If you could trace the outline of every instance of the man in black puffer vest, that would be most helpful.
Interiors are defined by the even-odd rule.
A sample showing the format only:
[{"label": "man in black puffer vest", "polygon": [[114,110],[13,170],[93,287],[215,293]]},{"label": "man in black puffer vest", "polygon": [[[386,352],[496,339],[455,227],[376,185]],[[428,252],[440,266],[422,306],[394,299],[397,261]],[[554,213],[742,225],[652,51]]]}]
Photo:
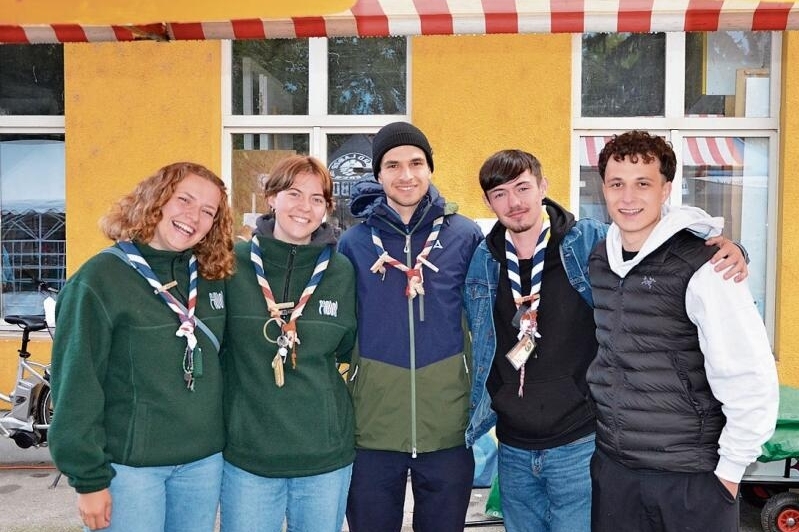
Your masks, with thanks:
[{"label": "man in black puffer vest", "polygon": [[689,209],[671,210],[664,206],[670,195],[677,162],[672,148],[664,139],[635,130],[613,138],[599,155],[599,169],[608,210],[613,223],[604,244],[600,243],[589,259],[599,350],[586,375],[597,408],[597,448],[591,464],[593,490],[592,532],[665,532],[681,530],[738,532],[738,485],[746,467],[759,456],[761,445],[771,436],[776,422],[778,387],[776,370],[766,331],[747,284],[727,282],[714,273],[709,260],[714,250],[685,229],[705,223],[710,234],[718,234],[723,226],[723,218],[699,218]]}]

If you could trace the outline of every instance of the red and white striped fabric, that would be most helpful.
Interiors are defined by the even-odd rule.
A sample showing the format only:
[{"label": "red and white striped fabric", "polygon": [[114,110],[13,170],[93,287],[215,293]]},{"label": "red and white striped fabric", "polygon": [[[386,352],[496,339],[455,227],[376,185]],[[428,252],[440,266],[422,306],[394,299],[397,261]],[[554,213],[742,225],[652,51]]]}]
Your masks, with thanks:
[{"label": "red and white striped fabric", "polygon": [[136,40],[140,39],[175,40],[286,38],[331,36],[361,36],[522,33],[644,32],[739,30],[790,30],[799,28],[799,4],[793,1],[785,2],[747,0],[358,0],[350,10],[327,16],[278,19],[259,19],[188,23],[158,23],[135,26],[89,26],[62,24],[27,26],[0,25],[0,43],[44,43]]},{"label": "red and white striped fabric", "polygon": [[[684,137],[681,161],[682,166],[743,166],[742,142],[734,137]],[[599,155],[605,144],[611,137],[598,136],[596,137],[582,137],[580,148],[580,166],[587,167],[596,167]]]},{"label": "red and white striped fabric", "polygon": [[686,137],[683,143],[683,152],[682,157],[684,166],[743,166],[743,155],[739,147],[743,146],[733,137]]}]

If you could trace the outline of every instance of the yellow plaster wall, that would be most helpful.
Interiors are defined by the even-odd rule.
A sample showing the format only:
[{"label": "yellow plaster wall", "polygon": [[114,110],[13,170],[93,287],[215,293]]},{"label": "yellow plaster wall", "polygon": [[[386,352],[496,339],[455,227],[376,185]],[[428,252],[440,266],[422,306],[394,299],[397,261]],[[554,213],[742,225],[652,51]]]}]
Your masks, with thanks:
[{"label": "yellow plaster wall", "polygon": [[[136,183],[166,164],[180,160],[194,160],[219,173],[221,161],[221,45],[219,41],[158,43],[150,42],[86,44],[68,44],[64,46],[65,73],[66,165],[67,261],[68,275],[74,272],[84,261],[109,243],[98,229],[97,221],[107,210],[110,203],[131,190]],[[12,386],[16,365],[17,337],[4,337],[0,342],[0,390],[7,391]],[[37,341],[29,349],[41,359],[49,357],[49,341]]]},{"label": "yellow plaster wall", "polygon": [[567,206],[569,197],[569,144],[571,109],[571,35],[493,35],[489,36],[434,36],[416,37],[411,40],[412,68],[412,121],[428,135],[434,152],[435,171],[433,181],[447,199],[459,203],[461,213],[471,217],[487,217],[492,215],[484,204],[477,178],[479,169],[485,159],[499,149],[520,148],[538,155],[550,183],[549,196]]},{"label": "yellow plaster wall", "polygon": [[795,297],[799,290],[799,224],[796,217],[799,212],[799,183],[793,170],[799,158],[799,115],[796,111],[799,101],[799,69],[791,66],[799,64],[799,32],[793,31],[783,33],[783,54],[780,151],[780,176],[777,260],[777,319],[776,350],[778,357],[778,367],[781,384],[799,387],[799,328],[795,325],[799,311],[799,298]]}]

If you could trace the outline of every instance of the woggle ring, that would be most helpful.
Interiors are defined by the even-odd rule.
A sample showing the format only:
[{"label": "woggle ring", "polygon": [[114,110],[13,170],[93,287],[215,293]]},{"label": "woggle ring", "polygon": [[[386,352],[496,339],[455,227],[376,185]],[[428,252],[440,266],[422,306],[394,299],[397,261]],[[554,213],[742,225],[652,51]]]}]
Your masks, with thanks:
[{"label": "woggle ring", "polygon": [[[273,317],[266,321],[264,325],[262,330],[264,338],[269,342],[274,344],[278,344],[278,340],[282,334],[282,328],[285,323],[285,321],[279,318],[275,318]],[[270,338],[267,331],[269,324],[274,321],[278,325],[280,332],[280,336],[275,339]]]}]

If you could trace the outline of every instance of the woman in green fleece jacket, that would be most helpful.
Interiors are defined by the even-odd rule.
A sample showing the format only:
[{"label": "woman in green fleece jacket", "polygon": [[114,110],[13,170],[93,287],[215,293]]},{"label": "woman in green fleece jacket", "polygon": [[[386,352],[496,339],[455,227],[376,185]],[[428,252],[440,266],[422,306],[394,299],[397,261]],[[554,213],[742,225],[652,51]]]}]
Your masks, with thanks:
[{"label": "woman in green fleece jacket", "polygon": [[332,181],[324,165],[314,158],[296,155],[281,161],[269,172],[264,191],[271,213],[259,219],[251,241],[236,244],[236,274],[227,282],[227,324],[222,350],[227,438],[221,500],[221,528],[223,532],[280,532],[285,518],[289,532],[338,532],[342,528],[354,454],[353,407],[345,384],[337,369],[337,362],[349,360],[356,333],[354,270],[346,257],[337,253],[332,228],[321,221],[333,206]]},{"label": "woman in green fleece jacket", "polygon": [[222,378],[217,346],[225,325],[224,280],[233,272],[232,221],[224,183],[209,169],[193,163],[174,163],[159,170],[113,206],[101,224],[105,235],[118,243],[90,259],[69,279],[59,296],[56,312],[57,325],[52,352],[52,381],[56,413],[49,432],[50,450],[55,463],[78,493],[78,510],[87,528],[129,532],[211,532],[214,528],[221,483],[224,430],[222,418]]}]

